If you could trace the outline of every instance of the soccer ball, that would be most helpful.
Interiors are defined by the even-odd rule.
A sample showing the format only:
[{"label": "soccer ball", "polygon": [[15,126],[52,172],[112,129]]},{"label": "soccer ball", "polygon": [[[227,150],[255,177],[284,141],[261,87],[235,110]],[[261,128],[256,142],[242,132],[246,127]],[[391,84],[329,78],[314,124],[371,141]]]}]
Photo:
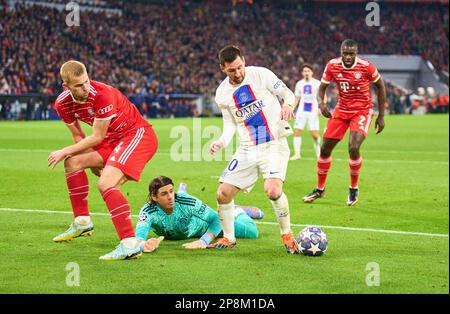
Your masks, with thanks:
[{"label": "soccer ball", "polygon": [[298,235],[297,240],[299,250],[302,254],[310,256],[319,256],[323,254],[327,249],[328,240],[326,235],[320,228],[316,227],[305,227]]}]

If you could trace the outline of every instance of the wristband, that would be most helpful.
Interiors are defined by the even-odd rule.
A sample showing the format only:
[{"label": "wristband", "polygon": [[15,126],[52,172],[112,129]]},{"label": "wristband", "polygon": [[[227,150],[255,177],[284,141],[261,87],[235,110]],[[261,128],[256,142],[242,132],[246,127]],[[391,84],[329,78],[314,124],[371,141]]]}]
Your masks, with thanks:
[{"label": "wristband", "polygon": [[204,234],[200,239],[201,241],[205,243],[205,245],[209,245],[212,241],[213,239],[214,238],[210,236],[208,232]]}]

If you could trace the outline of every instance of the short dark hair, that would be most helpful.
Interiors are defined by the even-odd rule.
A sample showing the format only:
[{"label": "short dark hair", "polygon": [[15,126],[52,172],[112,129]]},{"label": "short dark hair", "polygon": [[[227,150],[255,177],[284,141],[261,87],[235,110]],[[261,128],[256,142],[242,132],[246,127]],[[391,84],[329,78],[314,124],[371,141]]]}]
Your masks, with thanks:
[{"label": "short dark hair", "polygon": [[152,196],[156,196],[160,188],[161,188],[168,185],[173,185],[173,180],[165,176],[158,176],[151,181],[149,185],[149,200],[152,204],[155,203],[151,197]]},{"label": "short dark hair", "polygon": [[341,49],[345,47],[352,48],[358,48],[358,43],[355,41],[351,39],[346,39],[342,42],[341,47]]},{"label": "short dark hair", "polygon": [[314,69],[312,65],[308,63],[303,63],[305,64],[302,64],[300,68],[302,72],[304,69],[304,68],[308,68],[312,71],[314,71]]},{"label": "short dark hair", "polygon": [[236,60],[238,56],[242,58],[242,54],[240,48],[234,45],[227,45],[220,50],[218,56],[220,64],[223,65],[226,63],[230,63]]}]

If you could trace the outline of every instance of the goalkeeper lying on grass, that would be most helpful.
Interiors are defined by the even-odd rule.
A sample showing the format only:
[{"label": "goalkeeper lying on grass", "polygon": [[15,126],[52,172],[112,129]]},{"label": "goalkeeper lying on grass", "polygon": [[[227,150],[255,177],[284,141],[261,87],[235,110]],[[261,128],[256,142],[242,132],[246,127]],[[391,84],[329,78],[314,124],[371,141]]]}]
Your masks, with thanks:
[{"label": "goalkeeper lying on grass", "polygon": [[[176,193],[174,193],[174,185],[171,179],[163,176],[160,176],[152,180],[149,185],[149,202],[142,207],[139,216],[139,220],[136,227],[136,236],[141,245],[144,246],[144,252],[153,252],[159,245],[163,239],[176,240],[182,240],[190,238],[201,238],[185,244],[182,246],[187,249],[205,249],[222,231],[220,220],[218,214],[211,208],[200,200],[188,194],[181,189]],[[236,237],[241,238],[258,238],[258,230],[256,225],[250,217],[257,219],[261,219],[264,215],[262,211],[254,207],[235,206],[235,227]],[[151,230],[160,237],[147,240],[148,234]]]}]

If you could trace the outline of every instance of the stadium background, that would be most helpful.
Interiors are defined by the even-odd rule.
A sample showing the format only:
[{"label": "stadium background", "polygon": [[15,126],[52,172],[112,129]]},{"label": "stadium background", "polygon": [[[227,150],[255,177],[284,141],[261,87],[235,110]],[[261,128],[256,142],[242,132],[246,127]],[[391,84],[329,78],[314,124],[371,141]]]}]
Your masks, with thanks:
[{"label": "stadium background", "polygon": [[[315,74],[319,79],[327,61],[339,54],[339,45],[344,38],[352,38],[360,42],[360,54],[418,56],[427,64],[432,74],[431,79],[421,83],[419,70],[413,73],[412,84],[387,78],[389,107],[390,113],[423,113],[448,112],[448,1],[436,0],[409,1],[401,0],[380,1],[380,26],[367,26],[364,18],[369,14],[363,1],[227,1],[192,0],[188,1],[111,1],[89,0],[79,1],[81,13],[80,26],[68,27],[65,22],[67,1],[1,0],[0,37],[0,119],[58,119],[52,106],[56,96],[62,89],[58,71],[64,61],[73,58],[85,61],[92,78],[116,86],[131,99],[145,117],[181,117],[217,114],[217,109],[211,98],[222,77],[217,64],[217,50],[226,43],[234,43],[241,47],[249,64],[268,65],[292,88],[300,77],[299,66],[304,62],[312,63],[316,70]],[[335,105],[337,98],[337,88],[329,90],[331,106]],[[376,64],[384,75],[383,63]]]},{"label": "stadium background", "polygon": [[[0,121],[0,138],[0,251],[3,257],[0,266],[0,293],[284,293],[449,293],[449,231],[448,172],[449,159],[448,78],[448,1],[380,1],[380,28],[365,25],[365,1],[231,1],[227,0],[155,1],[114,1],[80,0],[80,27],[66,27],[66,1],[0,0]],[[388,82],[389,105],[385,131],[377,136],[372,131],[363,148],[364,164],[361,176],[361,200],[355,208],[344,205],[348,190],[348,156],[346,139],[335,151],[326,198],[312,205],[302,204],[301,199],[316,183],[316,165],[310,137],[304,136],[302,161],[290,162],[285,193],[289,196],[294,233],[309,224],[322,225],[330,241],[327,253],[323,257],[288,256],[282,248],[274,214],[259,182],[252,193],[238,196],[236,203],[261,207],[267,215],[258,224],[261,236],[256,240],[240,240],[237,250],[186,252],[178,241],[165,241],[155,253],[135,261],[104,264],[97,258],[117,243],[117,236],[97,187],[97,178],[89,172],[90,191],[89,198],[96,230],[92,238],[56,245],[50,240],[72,220],[61,164],[53,172],[47,168],[47,154],[72,142],[63,122],[22,120],[57,120],[52,103],[62,87],[58,73],[61,63],[73,57],[86,63],[91,78],[116,86],[129,97],[154,126],[160,140],[158,152],[144,171],[142,182],[124,185],[123,190],[132,205],[133,223],[147,196],[147,182],[156,175],[167,175],[188,185],[188,191],[214,206],[218,177],[227,164],[227,158],[211,162],[203,161],[207,138],[201,138],[202,152],[198,153],[195,142],[186,161],[176,162],[170,158],[175,138],[170,135],[175,129],[192,138],[203,136],[193,127],[201,122],[203,132],[209,125],[221,129],[221,117],[191,119],[195,115],[208,116],[218,113],[211,97],[222,77],[215,54],[220,47],[231,42],[243,47],[248,63],[270,67],[292,88],[300,76],[298,68],[303,61],[313,63],[319,78],[327,60],[338,55],[341,39],[351,37],[360,43],[361,53],[382,61],[377,65]],[[80,286],[67,285],[67,265],[73,261],[81,267]],[[367,265],[374,262],[381,266],[381,285],[367,285]],[[329,88],[331,105],[336,102],[336,88]]]}]

